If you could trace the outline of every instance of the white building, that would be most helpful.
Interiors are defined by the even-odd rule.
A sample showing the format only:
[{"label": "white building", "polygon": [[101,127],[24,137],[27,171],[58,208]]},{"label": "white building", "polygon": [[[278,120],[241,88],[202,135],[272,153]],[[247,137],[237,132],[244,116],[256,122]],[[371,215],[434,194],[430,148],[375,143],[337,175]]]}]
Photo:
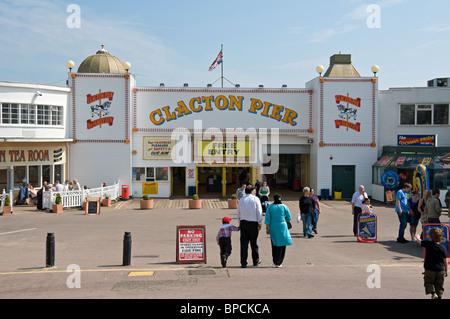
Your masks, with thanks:
[{"label": "white building", "polygon": [[351,64],[350,55],[335,55],[330,60],[330,68],[324,75],[309,82],[306,88],[294,89],[284,87],[280,88],[195,88],[140,87],[135,84],[134,77],[122,68],[111,70],[102,67],[122,65],[103,49],[84,61],[70,79],[72,111],[71,136],[74,140],[71,149],[71,173],[89,184],[103,180],[110,182],[120,179],[121,184],[130,185],[131,195],[139,197],[145,194],[157,197],[168,197],[172,195],[212,194],[224,197],[236,191],[242,181],[254,183],[258,180],[267,180],[271,188],[300,190],[302,186],[313,186],[318,194],[323,188],[328,196],[332,190],[339,189],[344,197],[350,197],[359,184],[367,184],[367,191],[371,192],[371,165],[377,160],[377,79],[372,77],[361,78]]},{"label": "white building", "polygon": [[[436,79],[429,81],[429,87],[415,87],[393,88],[379,92],[379,116],[380,126],[378,154],[379,160],[373,167],[373,197],[378,200],[384,201],[384,188],[381,184],[381,177],[384,172],[392,170],[403,176],[406,182],[413,184],[413,174],[418,164],[424,164],[428,169],[430,184],[430,188],[440,188],[441,201],[444,205],[444,199],[447,189],[450,184],[450,164],[447,158],[450,151],[450,120],[449,116],[450,90],[445,79]],[[437,86],[437,83],[442,83],[442,86]]]},{"label": "white building", "polygon": [[[306,83],[305,88],[242,88],[238,86],[229,88],[192,88],[187,85],[177,88],[137,86],[129,66],[102,49],[82,62],[76,72],[69,72],[68,87],[0,82],[0,101],[2,108],[0,123],[0,187],[17,189],[20,183],[29,182],[39,187],[44,179],[52,183],[57,179],[78,179],[83,186],[96,187],[104,182],[128,185],[131,196],[141,197],[144,193],[154,197],[185,196],[197,193],[201,196],[227,196],[235,191],[242,181],[254,183],[258,180],[266,180],[272,189],[288,189],[298,191],[305,186],[313,187],[320,196],[349,198],[361,183],[369,195],[384,201],[384,188],[380,185],[379,177],[386,169],[381,158],[397,144],[400,135],[432,135],[438,137],[439,152],[450,146],[448,111],[450,96],[448,88],[404,88],[378,92],[378,79],[375,75],[362,77],[351,64],[350,55],[338,54],[332,56],[326,72]],[[448,168],[442,167],[445,181],[437,186],[445,188],[448,183]],[[432,180],[442,180],[439,175]]]},{"label": "white building", "polygon": [[69,176],[68,153],[72,140],[67,129],[68,115],[68,100],[70,89],[66,87],[23,83],[5,82],[0,82],[0,189],[17,189],[24,183],[30,182],[34,187],[41,187],[43,180],[52,183],[56,180],[62,181]]}]

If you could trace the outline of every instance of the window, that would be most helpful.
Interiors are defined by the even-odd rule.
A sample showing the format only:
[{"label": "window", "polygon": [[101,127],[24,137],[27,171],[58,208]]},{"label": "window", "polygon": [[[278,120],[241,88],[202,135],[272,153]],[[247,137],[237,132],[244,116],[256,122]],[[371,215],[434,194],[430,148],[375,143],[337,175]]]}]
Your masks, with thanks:
[{"label": "window", "polygon": [[449,104],[435,104],[434,107],[434,119],[433,124],[437,125],[442,124],[449,124]]},{"label": "window", "polygon": [[401,125],[414,125],[415,123],[415,105],[401,105],[401,109],[400,122]]},{"label": "window", "polygon": [[417,108],[417,124],[420,125],[429,125],[433,122],[431,122],[432,118],[432,106],[430,105],[418,105]]},{"label": "window", "polygon": [[145,181],[145,168],[141,167],[135,168],[137,167],[133,168],[133,181]]},{"label": "window", "polygon": [[156,180],[163,181],[168,181],[168,167],[157,167],[156,169],[155,167],[156,173]]},{"label": "window", "polygon": [[22,187],[22,184],[27,182],[27,167],[25,166],[15,166],[14,169],[14,188],[18,189],[18,188]]},{"label": "window", "polygon": [[6,103],[2,103],[2,123],[5,124],[18,124],[19,122],[19,105],[17,104]]},{"label": "window", "polygon": [[449,125],[449,104],[419,104],[415,105],[411,104],[400,104],[400,125]]},{"label": "window", "polygon": [[133,181],[142,182],[168,181],[169,179],[169,168],[167,167],[146,167],[148,168],[141,167],[137,167],[139,168],[134,167],[133,170]]},{"label": "window", "polygon": [[58,126],[62,125],[62,106],[36,105],[20,104],[8,103],[1,103],[1,123],[5,124],[44,125],[49,125]]},{"label": "window", "polygon": [[62,125],[61,119],[62,121],[61,111],[59,107],[55,106],[51,106],[51,113],[52,111],[51,117],[52,121],[52,125]]}]

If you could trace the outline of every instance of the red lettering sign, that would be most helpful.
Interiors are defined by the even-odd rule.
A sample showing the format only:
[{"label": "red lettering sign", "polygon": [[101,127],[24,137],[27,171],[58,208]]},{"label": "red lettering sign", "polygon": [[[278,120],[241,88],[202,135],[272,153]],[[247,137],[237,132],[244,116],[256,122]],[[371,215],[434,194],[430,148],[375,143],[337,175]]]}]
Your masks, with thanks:
[{"label": "red lettering sign", "polygon": [[177,263],[206,263],[206,243],[205,226],[177,226]]},{"label": "red lettering sign", "polygon": [[105,118],[100,118],[96,120],[92,121],[91,120],[87,120],[87,129],[91,129],[99,125],[105,124],[109,124],[109,126],[112,126],[113,124],[114,117],[103,117]]}]

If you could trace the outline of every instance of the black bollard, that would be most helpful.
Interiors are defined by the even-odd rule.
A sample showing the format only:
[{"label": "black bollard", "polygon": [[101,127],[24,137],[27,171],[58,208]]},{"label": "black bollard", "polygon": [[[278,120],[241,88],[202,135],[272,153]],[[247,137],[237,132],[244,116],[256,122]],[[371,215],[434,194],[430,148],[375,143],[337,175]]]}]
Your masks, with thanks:
[{"label": "black bollard", "polygon": [[55,263],[55,238],[53,233],[49,233],[47,234],[46,245],[46,267],[53,267]]},{"label": "black bollard", "polygon": [[129,266],[131,263],[131,244],[132,242],[131,237],[131,233],[129,232],[125,232],[123,243],[123,266]]}]

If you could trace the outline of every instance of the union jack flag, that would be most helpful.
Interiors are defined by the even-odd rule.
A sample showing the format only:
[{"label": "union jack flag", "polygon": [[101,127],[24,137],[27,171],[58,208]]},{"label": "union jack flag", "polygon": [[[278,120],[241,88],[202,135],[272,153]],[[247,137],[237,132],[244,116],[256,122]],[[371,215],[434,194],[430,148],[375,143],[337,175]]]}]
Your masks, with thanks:
[{"label": "union jack flag", "polygon": [[221,50],[217,57],[213,62],[209,68],[209,71],[211,71],[215,68],[220,64],[223,62],[223,53]]}]

